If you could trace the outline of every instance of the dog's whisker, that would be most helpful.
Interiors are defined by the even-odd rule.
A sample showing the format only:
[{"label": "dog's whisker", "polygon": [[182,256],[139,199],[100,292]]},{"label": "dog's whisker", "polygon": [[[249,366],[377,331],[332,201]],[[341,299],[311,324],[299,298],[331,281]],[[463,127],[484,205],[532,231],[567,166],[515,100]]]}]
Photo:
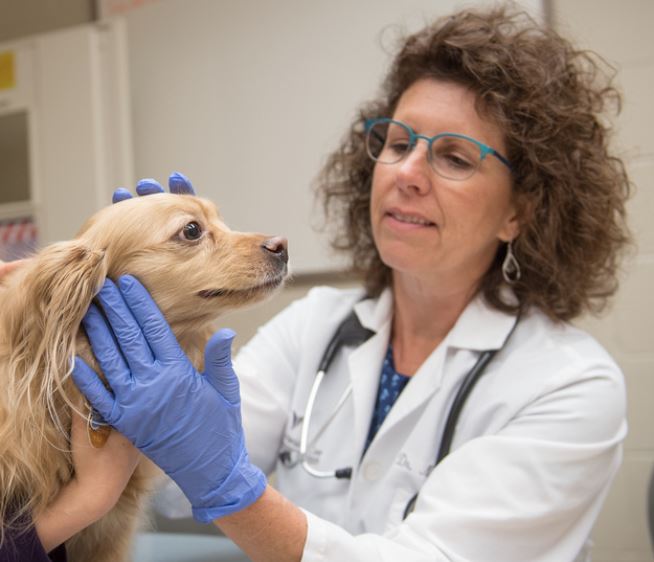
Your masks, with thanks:
[{"label": "dog's whisker", "polygon": [[260,283],[251,287],[235,289],[210,289],[199,291],[198,295],[204,298],[225,297],[246,297],[262,291],[271,290],[277,288],[285,280],[285,276],[283,273],[282,275],[270,276],[266,278]]}]

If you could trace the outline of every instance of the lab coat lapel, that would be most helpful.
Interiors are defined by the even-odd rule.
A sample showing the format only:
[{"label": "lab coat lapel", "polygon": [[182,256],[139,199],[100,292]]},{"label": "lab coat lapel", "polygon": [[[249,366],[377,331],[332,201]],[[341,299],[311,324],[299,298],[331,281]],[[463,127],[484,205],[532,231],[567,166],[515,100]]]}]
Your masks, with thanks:
[{"label": "lab coat lapel", "polygon": [[[393,303],[392,293],[390,289],[386,289],[377,300],[368,300],[357,303],[355,310],[363,326],[376,332],[374,336],[352,353],[349,358],[349,366],[352,388],[355,422],[354,426],[355,442],[362,450],[367,436],[377,394],[382,365],[390,337]],[[422,406],[440,387],[446,346],[442,345],[427,359],[405,389],[389,413],[387,422],[380,428],[379,436],[389,426]]]},{"label": "lab coat lapel", "polygon": [[[477,351],[496,350],[502,347],[516,320],[514,315],[502,312],[489,306],[481,295],[479,295],[469,303],[448,335],[447,342],[450,347]],[[505,297],[509,299],[515,298],[509,288]]]},{"label": "lab coat lapel", "polygon": [[379,433],[380,437],[390,427],[428,402],[441,386],[447,347],[444,341],[443,344],[436,348],[413,376],[390,411],[384,425],[380,429]]},{"label": "lab coat lapel", "polygon": [[[487,306],[482,296],[477,296],[468,305],[446,338],[432,353],[418,370],[399,397],[379,431],[378,437],[382,437],[391,427],[423,406],[440,389],[450,353],[456,349],[479,351],[501,348],[515,321],[515,317]],[[362,450],[367,435],[376,397],[381,369],[390,336],[393,301],[390,289],[386,289],[377,300],[368,300],[357,303],[355,310],[363,326],[377,332],[374,336],[350,354],[348,361],[354,408],[354,443]],[[464,372],[447,375],[456,377],[463,376]]]},{"label": "lab coat lapel", "polygon": [[[475,352],[501,348],[515,321],[515,317],[493,309],[487,305],[482,296],[478,296],[469,303],[455,325],[443,341],[424,362],[412,378],[389,413],[385,424],[381,427],[378,436],[382,437],[387,430],[402,419],[418,409],[429,400],[441,387],[444,374],[449,364],[451,353],[456,349],[467,349]],[[462,377],[466,372],[447,374],[457,378]]]},{"label": "lab coat lapel", "polygon": [[349,366],[352,389],[352,397],[354,408],[354,443],[357,448],[359,459],[362,452],[369,429],[376,397],[383,359],[388,342],[389,330],[382,330],[352,353],[349,358]]},{"label": "lab coat lapel", "polygon": [[357,303],[355,310],[363,326],[377,333],[352,352],[348,359],[349,376],[352,387],[352,397],[354,409],[354,442],[361,456],[368,432],[377,392],[382,365],[390,335],[392,311],[392,296],[388,288],[375,300],[371,299]]}]

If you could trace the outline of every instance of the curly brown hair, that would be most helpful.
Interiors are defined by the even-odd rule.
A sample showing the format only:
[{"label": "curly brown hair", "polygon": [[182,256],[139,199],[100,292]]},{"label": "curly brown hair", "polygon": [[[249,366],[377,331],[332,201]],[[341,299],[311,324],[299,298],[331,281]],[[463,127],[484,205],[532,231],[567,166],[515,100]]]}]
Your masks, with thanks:
[{"label": "curly brown hair", "polygon": [[380,97],[363,105],[340,147],[330,155],[315,185],[330,229],[332,248],[349,253],[354,270],[363,275],[368,293],[374,296],[391,283],[391,271],[381,260],[373,241],[369,213],[373,166],[365,150],[364,123],[367,118],[392,116],[403,92],[419,79],[428,78],[451,81],[469,87],[476,95],[478,112],[498,125],[504,134],[513,173],[513,192],[522,228],[512,247],[523,273],[513,287],[518,303],[507,301],[501,267],[507,246],[500,247],[494,262],[482,281],[480,290],[491,305],[503,311],[515,311],[518,307],[536,305],[553,319],[569,320],[586,311],[599,312],[617,288],[619,261],[631,238],[625,222],[625,205],[631,187],[623,162],[609,151],[610,126],[602,116],[607,109],[620,110],[621,96],[612,83],[615,72],[595,53],[575,48],[571,42],[537,23],[527,14],[506,6],[487,11],[465,10],[439,20],[405,39],[383,84]]}]

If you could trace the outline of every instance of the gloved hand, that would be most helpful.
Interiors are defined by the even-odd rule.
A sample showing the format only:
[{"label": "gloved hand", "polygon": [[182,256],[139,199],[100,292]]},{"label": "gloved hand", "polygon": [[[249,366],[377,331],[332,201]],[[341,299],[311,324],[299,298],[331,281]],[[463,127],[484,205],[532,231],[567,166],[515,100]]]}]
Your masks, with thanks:
[{"label": "gloved hand", "polygon": [[[189,179],[179,172],[173,172],[169,178],[169,189],[171,193],[196,195],[194,189]],[[141,196],[164,192],[163,188],[156,180],[149,178],[140,180],[137,184],[136,189],[137,194]],[[125,188],[119,187],[114,192],[112,198],[112,203],[117,203],[126,199],[132,198],[131,192]]]},{"label": "gloved hand", "polygon": [[133,276],[119,278],[118,287],[108,279],[97,297],[108,319],[92,304],[83,322],[95,355],[113,393],[107,389],[92,369],[80,358],[76,359],[72,374],[77,386],[103,418],[166,472],[179,486],[192,504],[194,517],[202,523],[242,510],[258,499],[266,488],[266,478],[260,470],[249,462],[241,422],[239,384],[231,364],[230,347],[235,334],[229,330],[222,330],[213,335],[205,349],[205,372],[198,373],[181,348],[166,321],[147,291]]}]

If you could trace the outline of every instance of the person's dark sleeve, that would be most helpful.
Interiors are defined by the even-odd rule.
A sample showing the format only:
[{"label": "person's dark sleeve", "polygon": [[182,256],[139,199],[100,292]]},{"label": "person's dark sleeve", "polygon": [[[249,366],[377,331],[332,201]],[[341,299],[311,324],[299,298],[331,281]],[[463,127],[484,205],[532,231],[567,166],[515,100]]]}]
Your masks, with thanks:
[{"label": "person's dark sleeve", "polygon": [[21,530],[9,529],[4,529],[4,539],[0,547],[0,562],[67,562],[65,546],[60,545],[49,553],[46,553],[36,533],[34,526],[30,524],[29,526],[21,525]]}]

